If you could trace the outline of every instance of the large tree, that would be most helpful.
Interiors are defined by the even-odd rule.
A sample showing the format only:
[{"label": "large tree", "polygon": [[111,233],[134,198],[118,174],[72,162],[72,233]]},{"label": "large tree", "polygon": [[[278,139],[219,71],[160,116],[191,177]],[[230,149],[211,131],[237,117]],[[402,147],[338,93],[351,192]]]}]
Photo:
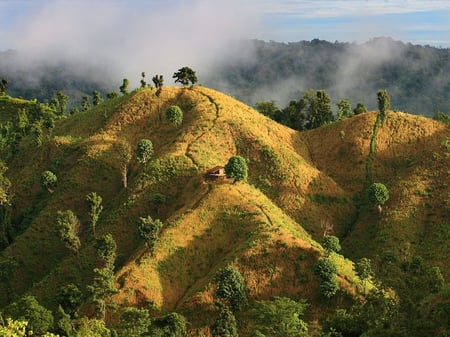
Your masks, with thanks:
[{"label": "large tree", "polygon": [[216,296],[224,301],[234,311],[238,311],[248,304],[247,295],[247,290],[246,286],[245,281],[239,270],[234,267],[229,265],[222,269],[218,271],[215,278],[217,283]]},{"label": "large tree", "polygon": [[141,237],[145,240],[145,243],[149,250],[151,255],[153,254],[155,245],[159,237],[160,232],[164,224],[158,219],[153,219],[149,216],[145,217],[141,217],[138,226],[139,233]]},{"label": "large tree", "polygon": [[381,122],[383,125],[386,119],[387,113],[387,112],[390,107],[390,98],[387,91],[385,90],[379,90],[377,93],[378,106]]},{"label": "large tree", "polygon": [[244,181],[247,179],[248,175],[248,168],[246,160],[242,157],[238,155],[231,157],[227,163],[224,168],[227,178],[232,178],[234,179],[234,183],[240,181]]},{"label": "large tree", "polygon": [[102,260],[107,268],[113,269],[116,256],[117,245],[112,235],[108,233],[97,239],[95,243],[95,247],[97,252],[98,257]]},{"label": "large tree", "polygon": [[368,194],[371,201],[371,202],[375,204],[379,211],[380,212],[382,211],[382,207],[384,204],[389,198],[389,192],[387,188],[384,184],[380,183],[374,183],[369,187]]},{"label": "large tree", "polygon": [[136,151],[137,153],[137,161],[140,163],[145,165],[153,154],[153,143],[148,139],[142,139],[138,142]]},{"label": "large tree", "polygon": [[192,86],[197,82],[197,79],[196,72],[189,67],[186,66],[181,68],[176,72],[174,73],[173,78],[175,79],[175,83],[180,82],[183,86],[187,86],[190,82]]},{"label": "large tree", "polygon": [[307,128],[311,129],[319,127],[329,123],[333,121],[333,116],[331,108],[331,98],[325,90],[314,90],[305,92],[303,99],[306,100],[308,108],[307,111]]}]

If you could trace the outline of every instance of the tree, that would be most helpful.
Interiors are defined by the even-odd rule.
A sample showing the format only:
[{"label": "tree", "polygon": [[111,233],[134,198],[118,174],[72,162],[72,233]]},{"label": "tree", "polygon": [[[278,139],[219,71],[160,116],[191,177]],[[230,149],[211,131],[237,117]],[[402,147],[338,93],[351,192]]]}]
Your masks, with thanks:
[{"label": "tree", "polygon": [[434,266],[430,268],[429,268],[427,272],[427,278],[428,284],[432,293],[437,293],[444,287],[445,281],[440,269],[439,266]]},{"label": "tree", "polygon": [[124,77],[123,82],[119,89],[120,89],[120,92],[124,95],[128,94],[128,90],[129,80],[125,78]]},{"label": "tree", "polygon": [[9,337],[25,337],[26,335],[26,328],[28,324],[28,322],[24,320],[13,320],[13,319],[9,317],[7,318],[6,319],[6,325],[1,319],[0,322],[0,336]]},{"label": "tree", "polygon": [[387,114],[387,112],[390,107],[390,98],[386,90],[380,90],[377,92],[377,96],[379,111],[381,119],[381,124],[383,125],[385,121]]},{"label": "tree", "polygon": [[114,143],[113,147],[118,155],[119,156],[118,164],[119,162],[120,168],[123,188],[127,188],[128,165],[128,164],[131,158],[131,149],[129,143],[124,140],[121,139]]},{"label": "tree", "polygon": [[52,172],[48,170],[46,171],[44,171],[41,175],[41,184],[48,192],[53,193],[53,192],[57,185],[57,176]]},{"label": "tree", "polygon": [[219,314],[219,316],[211,328],[212,335],[219,337],[238,337],[238,333],[236,319],[233,313],[227,305],[223,305]]},{"label": "tree", "polygon": [[323,279],[331,279],[337,272],[337,267],[335,263],[329,258],[328,257],[324,257],[319,259],[318,260],[314,267],[314,274],[320,278]]},{"label": "tree", "polygon": [[10,203],[10,193],[11,183],[9,179],[5,176],[5,174],[7,170],[7,166],[1,161],[0,162],[0,206],[5,205],[9,205]]},{"label": "tree", "polygon": [[329,235],[325,235],[322,241],[322,245],[326,252],[326,253],[328,257],[331,253],[332,252],[339,253],[341,250],[341,246],[339,240],[336,236]]},{"label": "tree", "polygon": [[172,124],[176,126],[180,126],[182,124],[183,118],[183,113],[180,107],[175,105],[171,105],[166,111],[165,115],[167,120]]},{"label": "tree", "polygon": [[96,90],[94,91],[93,92],[93,106],[98,106],[101,102],[102,104],[103,99],[100,92]]},{"label": "tree", "polygon": [[79,308],[82,303],[82,299],[83,295],[79,288],[75,284],[71,283],[64,286],[62,286],[59,290],[56,296],[57,303],[62,307],[64,311],[72,317],[75,317],[77,312]]},{"label": "tree", "polygon": [[140,79],[141,88],[145,88],[147,85],[145,78],[146,76],[145,72],[142,72],[141,75],[141,81]]},{"label": "tree", "polygon": [[330,279],[322,280],[322,281],[319,286],[319,294],[327,298],[331,298],[332,297],[336,294],[339,289],[339,284],[334,274]]},{"label": "tree", "polygon": [[370,259],[363,257],[356,262],[354,266],[356,274],[361,280],[363,284],[364,292],[365,292],[366,283],[367,281],[373,274],[372,264]]},{"label": "tree", "polygon": [[216,296],[220,299],[224,300],[230,307],[234,312],[238,311],[247,305],[247,291],[244,279],[238,269],[237,269],[229,265],[217,272],[215,279],[217,283]]},{"label": "tree", "polygon": [[106,94],[108,95],[106,95],[108,99],[113,99],[118,97],[120,95],[117,92],[113,91],[110,92]]},{"label": "tree", "polygon": [[[156,92],[156,96],[159,97],[161,93],[163,85],[164,79],[163,80],[163,75],[155,75],[152,79],[153,82],[157,90]],[[158,108],[159,110],[159,107]]]},{"label": "tree", "polygon": [[59,91],[56,93],[56,97],[55,97],[57,104],[56,111],[57,109],[57,114],[62,116],[63,115],[66,113],[67,109],[68,102],[69,100],[69,96],[64,93],[65,92]]},{"label": "tree", "polygon": [[305,312],[307,305],[305,300],[295,301],[286,297],[276,297],[271,301],[256,301],[254,307],[251,311],[251,315],[255,321],[255,328],[268,336],[281,337],[305,337],[309,336],[307,323],[301,319]]},{"label": "tree", "polygon": [[150,336],[155,337],[185,337],[187,334],[187,319],[182,315],[175,312],[166,315],[162,317],[158,317],[152,320],[151,325],[151,331]]},{"label": "tree", "polygon": [[274,100],[270,100],[272,101],[259,101],[255,103],[255,109],[259,112],[268,117],[279,122],[281,122],[276,119],[279,118],[281,113],[280,109],[277,107]]},{"label": "tree", "polygon": [[197,82],[197,77],[195,71],[193,70],[189,67],[186,66],[181,68],[176,72],[174,73],[173,78],[175,79],[175,83],[180,82],[183,86],[187,86],[190,82],[192,86]]},{"label": "tree", "polygon": [[380,213],[381,213],[383,204],[389,199],[389,192],[387,188],[384,184],[380,183],[373,183],[369,188],[368,192],[369,198],[377,207]]},{"label": "tree", "polygon": [[153,154],[153,143],[148,139],[142,139],[138,142],[137,149],[137,161],[142,164],[146,164]]},{"label": "tree", "polygon": [[106,327],[106,323],[102,320],[96,319],[90,319],[86,317],[82,317],[81,319],[77,321],[78,328],[74,337],[112,337],[111,331]]},{"label": "tree", "polygon": [[9,82],[5,79],[3,77],[0,81],[0,96],[6,95],[6,90],[8,83]]},{"label": "tree", "polygon": [[355,115],[356,115],[367,112],[368,111],[365,105],[363,104],[365,103],[358,102],[354,110],[353,111]]},{"label": "tree", "polygon": [[106,312],[107,303],[113,295],[119,292],[115,286],[115,282],[114,273],[110,268],[107,267],[103,268],[94,268],[94,277],[92,285],[87,286],[88,291],[90,292],[93,298],[93,302],[96,307],[96,316],[104,319]]},{"label": "tree", "polygon": [[121,337],[139,337],[146,333],[147,333],[151,323],[149,313],[147,309],[141,309],[129,307],[122,313],[118,330],[118,335]]},{"label": "tree", "polygon": [[40,336],[44,334],[48,331],[53,327],[54,319],[52,313],[40,304],[34,296],[27,296],[23,297],[6,308],[6,313],[10,315],[14,319],[21,321],[27,321],[28,323],[26,329],[29,333],[32,331],[34,335]]},{"label": "tree", "polygon": [[341,120],[352,116],[351,102],[349,100],[341,99],[337,104],[338,109],[337,116],[337,120]]},{"label": "tree", "polygon": [[117,245],[112,235],[109,233],[101,237],[96,240],[95,245],[98,257],[105,263],[105,267],[113,269],[116,256]]},{"label": "tree", "polygon": [[238,155],[231,157],[227,163],[224,168],[227,178],[233,178],[235,183],[239,181],[244,181],[247,179],[248,175],[248,168],[246,160],[242,157]]},{"label": "tree", "polygon": [[82,111],[86,112],[87,111],[90,109],[89,97],[87,95],[83,95],[85,96],[82,96],[82,101],[81,103]]},{"label": "tree", "polygon": [[331,108],[331,100],[329,94],[324,90],[313,90],[305,92],[303,99],[307,104],[308,107],[307,112],[307,128],[311,129],[319,127],[329,123],[333,121],[333,116]]},{"label": "tree", "polygon": [[78,234],[80,223],[78,219],[74,213],[70,209],[65,211],[58,211],[57,216],[57,226],[56,230],[61,240],[69,250],[71,250],[75,254],[77,254],[81,244]]},{"label": "tree", "polygon": [[89,214],[91,222],[91,227],[95,238],[96,232],[96,225],[99,219],[100,214],[103,210],[103,206],[101,205],[102,201],[102,197],[96,193],[95,192],[91,192],[86,196],[86,200],[90,208]]},{"label": "tree", "polygon": [[72,320],[70,315],[66,313],[62,307],[60,306],[59,305],[56,313],[55,316],[55,331],[63,336],[71,336],[73,333]]},{"label": "tree", "polygon": [[158,219],[153,220],[150,216],[146,217],[141,217],[138,226],[139,233],[141,237],[145,240],[145,243],[149,250],[152,256],[154,252],[154,248],[156,243],[159,238],[159,234],[164,224]]}]

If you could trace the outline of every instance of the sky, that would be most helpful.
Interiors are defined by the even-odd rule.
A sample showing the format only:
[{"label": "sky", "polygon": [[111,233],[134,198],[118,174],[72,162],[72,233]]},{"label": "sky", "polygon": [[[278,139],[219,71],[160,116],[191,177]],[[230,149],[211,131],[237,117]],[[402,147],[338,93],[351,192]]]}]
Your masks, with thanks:
[{"label": "sky", "polygon": [[0,50],[19,49],[25,57],[22,62],[29,65],[34,60],[50,60],[69,59],[94,66],[109,65],[122,75],[139,74],[145,69],[158,69],[161,73],[170,74],[179,65],[187,64],[205,69],[218,58],[240,57],[241,50],[229,42],[238,39],[259,39],[267,41],[290,42],[317,39],[331,41],[364,43],[372,38],[383,36],[415,44],[429,45],[445,48],[450,47],[450,0],[291,0],[287,1],[265,0],[0,0]]}]

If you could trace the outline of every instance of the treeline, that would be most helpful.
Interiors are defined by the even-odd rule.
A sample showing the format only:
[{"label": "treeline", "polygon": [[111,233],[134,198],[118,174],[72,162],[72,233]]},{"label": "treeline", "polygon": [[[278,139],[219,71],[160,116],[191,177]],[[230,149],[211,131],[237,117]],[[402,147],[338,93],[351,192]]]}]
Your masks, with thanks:
[{"label": "treeline", "polygon": [[334,42],[334,43],[317,39],[292,43],[267,42],[258,40],[249,41],[241,44],[240,53],[249,57],[232,58],[228,61],[218,64],[206,84],[226,92],[251,105],[258,101],[276,100],[281,106],[308,89],[324,89],[333,97],[345,99],[355,102],[363,102],[371,110],[376,108],[372,98],[374,93],[381,89],[387,89],[394,99],[392,104],[399,110],[411,113],[430,116],[439,111],[450,113],[450,78],[448,74],[450,70],[450,50],[395,41],[389,38],[377,38],[362,44]]}]

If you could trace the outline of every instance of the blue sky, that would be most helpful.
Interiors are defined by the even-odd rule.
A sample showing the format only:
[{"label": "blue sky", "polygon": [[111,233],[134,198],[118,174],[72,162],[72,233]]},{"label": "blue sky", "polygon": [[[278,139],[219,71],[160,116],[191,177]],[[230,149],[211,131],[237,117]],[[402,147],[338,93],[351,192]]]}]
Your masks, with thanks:
[{"label": "blue sky", "polygon": [[[444,47],[450,47],[450,0],[341,0],[337,1],[323,0],[300,1],[250,0],[233,1],[203,0],[77,0],[0,0],[0,49],[20,48],[21,43],[30,40],[37,41],[41,38],[44,40],[54,33],[47,30],[39,31],[40,20],[48,24],[52,16],[71,16],[70,10],[73,3],[77,3],[88,12],[92,9],[99,11],[98,16],[106,10],[108,16],[113,10],[125,12],[126,17],[133,17],[134,13],[140,18],[143,13],[148,13],[150,19],[158,12],[168,13],[179,10],[189,15],[192,6],[196,12],[195,20],[202,21],[202,14],[206,17],[216,16],[219,20],[218,24],[225,24],[220,20],[223,13],[231,22],[235,20],[240,31],[234,32],[233,37],[239,35],[244,38],[257,38],[265,40],[288,41],[310,40],[316,38],[332,41],[363,42],[374,37],[389,36],[395,39],[416,44],[427,44]],[[91,15],[84,18],[81,14],[77,21],[67,20],[67,25],[79,25],[81,30],[86,20],[90,29],[95,28],[96,17]],[[114,23],[98,19],[99,25]],[[94,36],[95,32],[91,32],[86,36]],[[112,20],[121,18],[113,15]],[[208,7],[203,13],[201,7]],[[65,22],[56,21],[61,25]],[[117,21],[115,27],[121,24]],[[169,18],[166,23],[171,24]]]}]

